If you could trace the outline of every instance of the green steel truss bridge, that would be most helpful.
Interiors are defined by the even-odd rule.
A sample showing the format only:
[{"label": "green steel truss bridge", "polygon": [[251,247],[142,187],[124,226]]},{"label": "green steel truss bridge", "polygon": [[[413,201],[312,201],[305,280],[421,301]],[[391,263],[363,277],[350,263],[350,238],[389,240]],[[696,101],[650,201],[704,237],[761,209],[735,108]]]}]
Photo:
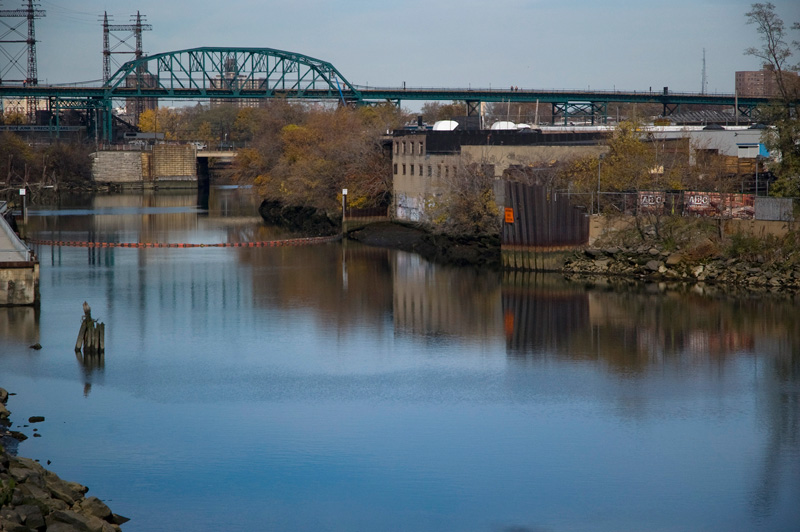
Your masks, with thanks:
[{"label": "green steel truss bridge", "polygon": [[282,98],[323,101],[337,101],[344,106],[391,102],[398,106],[403,101],[459,100],[467,102],[468,115],[479,115],[480,103],[501,102],[536,102],[552,105],[553,115],[563,117],[565,124],[571,115],[591,116],[592,121],[605,122],[609,103],[660,103],[663,107],[663,115],[667,116],[686,104],[695,104],[736,107],[740,115],[751,116],[755,107],[768,101],[764,98],[738,98],[729,94],[674,93],[666,90],[654,92],[602,91],[572,91],[515,89],[373,88],[353,85],[330,63],[298,53],[266,48],[231,48],[203,47],[151,55],[127,62],[102,86],[54,85],[0,85],[0,97],[35,98],[48,100],[56,125],[61,111],[68,109],[86,110],[89,123],[101,131],[103,138],[110,142],[113,128],[112,102],[132,98],[186,100],[197,99],[209,100]]}]

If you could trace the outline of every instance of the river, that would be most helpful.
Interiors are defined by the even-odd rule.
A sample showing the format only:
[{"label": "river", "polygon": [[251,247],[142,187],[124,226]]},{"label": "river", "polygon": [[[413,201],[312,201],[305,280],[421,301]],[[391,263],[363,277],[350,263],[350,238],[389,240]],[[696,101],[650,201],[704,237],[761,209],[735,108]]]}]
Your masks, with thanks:
[{"label": "river", "polygon": [[[800,334],[797,306],[781,299],[730,299],[693,294],[663,294],[645,287],[637,291],[589,290],[547,275],[485,273],[433,264],[408,253],[339,242],[310,246],[262,248],[94,248],[39,245],[42,308],[0,308],[0,385],[17,394],[8,400],[15,426],[31,437],[19,445],[19,454],[40,460],[64,479],[80,482],[116,512],[131,518],[124,532],[189,530],[386,531],[790,531],[800,524]],[[186,191],[134,193],[65,199],[57,206],[32,205],[27,235],[40,240],[195,243],[263,241],[291,236],[265,227],[254,212],[258,202],[250,188],[216,187],[207,199]],[[75,356],[74,348],[85,300],[106,329],[105,358]],[[35,414],[47,419],[34,426],[23,426]]]}]

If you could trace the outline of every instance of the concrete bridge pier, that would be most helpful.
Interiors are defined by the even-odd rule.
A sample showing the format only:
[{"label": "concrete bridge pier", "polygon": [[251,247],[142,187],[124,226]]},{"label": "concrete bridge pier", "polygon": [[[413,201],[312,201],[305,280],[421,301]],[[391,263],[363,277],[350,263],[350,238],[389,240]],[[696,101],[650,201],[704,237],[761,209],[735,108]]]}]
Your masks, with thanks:
[{"label": "concrete bridge pier", "polygon": [[0,202],[0,306],[38,305],[40,301],[39,286],[39,262],[34,253],[23,243],[12,229],[3,215],[6,207],[4,202]]}]

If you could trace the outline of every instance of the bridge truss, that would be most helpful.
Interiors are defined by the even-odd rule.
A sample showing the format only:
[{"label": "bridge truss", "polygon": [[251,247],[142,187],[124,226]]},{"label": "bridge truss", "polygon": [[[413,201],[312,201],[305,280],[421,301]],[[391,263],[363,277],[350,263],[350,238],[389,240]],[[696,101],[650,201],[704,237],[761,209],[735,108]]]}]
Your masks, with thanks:
[{"label": "bridge truss", "polygon": [[332,64],[302,54],[265,48],[196,48],[143,57],[126,63],[108,80],[104,87],[112,96],[118,95],[128,97],[213,98],[268,98],[277,96],[291,98],[319,98],[347,100],[360,99],[359,91],[345,79]]},{"label": "bridge truss", "polygon": [[[95,136],[109,142],[113,139],[113,102],[125,99],[202,99],[216,101],[243,99],[254,100],[276,98],[337,101],[342,105],[388,102],[449,100],[467,102],[468,115],[475,116],[484,102],[536,102],[552,105],[553,115],[567,122],[571,116],[590,116],[593,124],[605,122],[609,103],[661,103],[666,117],[684,104],[699,104],[736,107],[739,116],[751,116],[756,106],[768,102],[763,98],[737,98],[733,95],[720,95],[677,93],[666,91],[648,92],[606,91],[562,91],[477,89],[407,89],[360,87],[351,84],[331,63],[298,53],[266,48],[202,47],[139,57],[123,64],[101,87],[8,85],[0,83],[0,96],[15,96],[48,99],[51,111],[66,109],[85,109],[90,121],[102,131]],[[58,127],[58,112],[54,119]]]}]

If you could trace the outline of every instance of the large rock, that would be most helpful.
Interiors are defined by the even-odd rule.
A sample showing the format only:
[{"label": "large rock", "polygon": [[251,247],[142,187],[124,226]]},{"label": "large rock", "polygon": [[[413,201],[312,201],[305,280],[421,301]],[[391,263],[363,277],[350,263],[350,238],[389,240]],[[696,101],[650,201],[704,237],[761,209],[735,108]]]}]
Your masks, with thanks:
[{"label": "large rock", "polygon": [[684,257],[683,254],[679,253],[672,253],[667,257],[665,262],[667,266],[674,266],[678,264],[682,261]]},{"label": "large rock", "polygon": [[101,519],[107,520],[112,516],[112,512],[108,506],[96,497],[88,497],[80,503],[80,508],[83,514],[97,517]]},{"label": "large rock", "polygon": [[292,230],[300,231],[307,234],[324,236],[335,234],[340,228],[340,222],[332,220],[323,212],[312,207],[294,206],[285,206],[279,202],[264,200],[259,208],[259,213],[267,224],[274,225]]},{"label": "large rock", "polygon": [[645,267],[649,270],[654,272],[658,272],[663,266],[663,262],[655,260],[651,260],[646,263]]},{"label": "large rock", "polygon": [[125,523],[128,519],[113,513],[104,503],[95,497],[84,498],[88,488],[80,484],[63,480],[54,473],[46,469],[34,460],[10,455],[4,448],[0,447],[0,531],[5,532],[11,531],[26,532],[38,531],[59,532],[120,532],[119,524]]}]

